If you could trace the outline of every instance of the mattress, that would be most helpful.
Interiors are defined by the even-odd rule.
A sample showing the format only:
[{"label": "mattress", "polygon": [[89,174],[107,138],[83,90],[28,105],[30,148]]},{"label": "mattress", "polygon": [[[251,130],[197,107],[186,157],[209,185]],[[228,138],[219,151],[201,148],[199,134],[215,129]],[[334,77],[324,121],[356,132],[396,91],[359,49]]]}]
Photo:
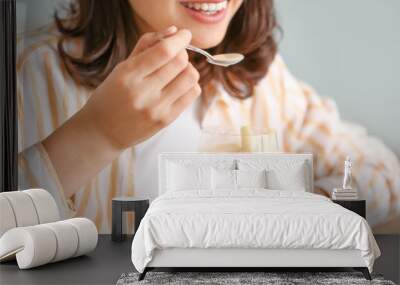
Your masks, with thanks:
[{"label": "mattress", "polygon": [[367,222],[360,216],[334,203],[327,198],[319,195],[306,192],[257,189],[243,189],[239,191],[231,191],[227,190],[218,192],[195,190],[168,192],[154,200],[136,232],[132,245],[132,261],[136,269],[141,273],[152,260],[156,250],[176,248],[183,249],[282,249],[321,249],[344,250],[359,250],[366,267],[371,271],[375,259],[381,254]]}]

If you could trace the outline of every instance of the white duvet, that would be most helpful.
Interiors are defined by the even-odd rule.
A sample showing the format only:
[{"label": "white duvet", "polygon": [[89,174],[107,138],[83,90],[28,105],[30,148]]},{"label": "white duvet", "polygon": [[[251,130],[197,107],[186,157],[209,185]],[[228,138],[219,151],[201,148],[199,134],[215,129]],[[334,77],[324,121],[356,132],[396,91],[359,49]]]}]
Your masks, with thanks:
[{"label": "white duvet", "polygon": [[369,226],[365,219],[354,213],[341,207],[322,196],[305,192],[249,189],[248,190],[211,192],[205,191],[184,191],[167,193],[154,200],[139,227],[132,243],[132,261],[136,269],[141,273],[152,258],[155,249],[176,248],[278,248],[324,249],[359,249],[367,267],[372,272],[374,260],[380,255],[380,251],[373,236]]}]

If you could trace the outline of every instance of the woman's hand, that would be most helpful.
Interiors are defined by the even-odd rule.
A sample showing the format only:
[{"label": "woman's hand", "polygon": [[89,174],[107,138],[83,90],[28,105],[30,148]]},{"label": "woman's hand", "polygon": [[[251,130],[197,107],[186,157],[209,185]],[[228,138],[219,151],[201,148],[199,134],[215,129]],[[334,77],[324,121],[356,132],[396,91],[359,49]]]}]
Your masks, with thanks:
[{"label": "woman's hand", "polygon": [[176,119],[199,95],[201,91],[198,81],[200,75],[188,60],[188,55],[185,48],[191,41],[191,33],[187,30],[176,31],[174,27],[162,33],[155,33],[145,34],[139,41],[129,58],[118,64],[105,81],[96,89],[83,110],[92,120],[94,128],[105,137],[112,146],[121,150],[141,142],[153,135]]},{"label": "woman's hand", "polygon": [[161,33],[145,34],[139,41],[130,56],[124,61],[118,64],[108,77],[92,94],[86,105],[59,128],[42,142],[50,158],[65,192],[68,197],[75,193],[78,189],[90,181],[97,173],[114,159],[125,149],[141,142],[153,135],[176,119],[199,95],[201,91],[198,83],[199,77],[198,73],[188,60],[188,55],[185,48],[191,40],[191,33],[186,30],[178,31],[173,27]]}]

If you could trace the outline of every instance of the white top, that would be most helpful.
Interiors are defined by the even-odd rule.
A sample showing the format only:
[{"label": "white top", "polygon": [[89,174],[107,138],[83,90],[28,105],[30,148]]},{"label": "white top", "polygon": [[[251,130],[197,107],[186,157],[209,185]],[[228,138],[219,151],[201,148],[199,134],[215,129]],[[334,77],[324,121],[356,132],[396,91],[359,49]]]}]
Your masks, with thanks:
[{"label": "white top", "polygon": [[170,125],[166,128],[149,139],[140,144],[135,147],[135,164],[137,167],[134,172],[134,188],[137,195],[149,197],[152,200],[158,196],[158,157],[161,152],[193,152],[198,151],[198,145],[200,140],[201,132],[200,122],[198,118],[198,112],[201,102],[200,98],[195,102]]}]

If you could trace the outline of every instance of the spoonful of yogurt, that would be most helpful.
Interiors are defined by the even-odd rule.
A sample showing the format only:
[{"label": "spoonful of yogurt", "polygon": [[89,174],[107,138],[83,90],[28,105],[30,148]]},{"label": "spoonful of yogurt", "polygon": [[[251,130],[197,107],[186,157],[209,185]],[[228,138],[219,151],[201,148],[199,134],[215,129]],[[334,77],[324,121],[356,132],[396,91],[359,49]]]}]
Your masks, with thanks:
[{"label": "spoonful of yogurt", "polygon": [[238,63],[244,59],[244,55],[237,53],[230,53],[214,55],[209,54],[208,52],[204,50],[191,45],[187,45],[186,49],[199,53],[206,57],[208,62],[215,65],[226,67],[233,65]]}]

